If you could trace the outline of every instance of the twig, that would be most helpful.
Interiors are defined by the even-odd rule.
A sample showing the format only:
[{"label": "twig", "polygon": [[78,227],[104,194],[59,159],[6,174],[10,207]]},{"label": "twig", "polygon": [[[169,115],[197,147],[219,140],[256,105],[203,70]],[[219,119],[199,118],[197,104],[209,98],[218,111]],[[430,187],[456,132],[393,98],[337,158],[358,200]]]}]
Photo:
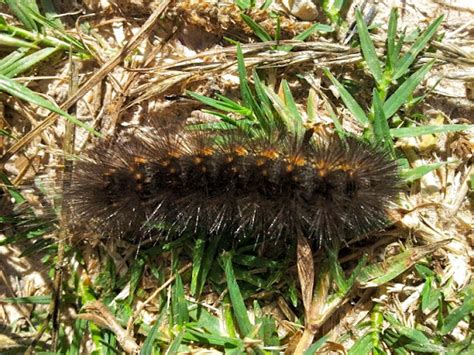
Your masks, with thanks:
[{"label": "twig", "polygon": [[466,173],[460,189],[459,190],[456,196],[457,196],[448,214],[449,217],[452,217],[456,215],[461,206],[464,201],[467,194],[469,190],[469,186],[468,185],[473,169],[471,165]]},{"label": "twig", "polygon": [[122,327],[115,317],[101,301],[94,301],[87,304],[83,308],[87,313],[78,314],[78,318],[94,322],[97,325],[110,330],[116,335],[117,340],[124,351],[130,354],[135,354],[139,353],[140,349],[134,338],[130,336],[126,330]]},{"label": "twig", "polygon": [[[52,317],[52,312],[48,312],[47,316],[44,320],[42,324],[40,325],[39,329],[36,334],[35,337],[31,343],[28,347],[25,352],[25,355],[30,355],[34,353],[34,349],[36,345],[39,341],[43,335]],[[53,304],[52,302],[51,305]]]},{"label": "twig", "polygon": [[[53,302],[54,300],[52,319],[52,345],[51,347],[53,352],[57,351],[58,336],[60,329],[60,325],[59,321],[61,300],[61,291],[65,265],[64,261],[65,251],[65,247],[64,243],[68,233],[68,225],[70,218],[70,210],[65,200],[62,201],[60,228],[58,246],[57,263],[55,271],[54,288],[55,292]],[[68,191],[72,177],[72,161],[64,158],[74,154],[75,130],[75,125],[71,122],[67,120],[65,128],[65,133],[63,141],[63,148],[64,154],[62,155],[64,170],[62,175],[63,187],[63,191]],[[69,97],[73,96],[78,87],[78,72],[70,54],[70,74]]]},{"label": "twig", "polygon": [[300,234],[297,240],[297,267],[302,296],[303,303],[305,311],[306,320],[308,320],[312,297],[313,296],[314,282],[315,275],[314,274],[314,263],[311,248],[307,239],[307,238]]},{"label": "twig", "polygon": [[131,334],[132,327],[135,320],[139,316],[141,312],[146,306],[148,304],[155,299],[158,294],[172,283],[175,279],[177,274],[181,274],[190,268],[191,268],[192,264],[191,262],[190,262],[180,269],[179,269],[177,273],[176,273],[165,282],[157,289],[154,291],[152,295],[148,297],[145,301],[138,306],[134,313],[129,319],[127,326],[127,334]]}]

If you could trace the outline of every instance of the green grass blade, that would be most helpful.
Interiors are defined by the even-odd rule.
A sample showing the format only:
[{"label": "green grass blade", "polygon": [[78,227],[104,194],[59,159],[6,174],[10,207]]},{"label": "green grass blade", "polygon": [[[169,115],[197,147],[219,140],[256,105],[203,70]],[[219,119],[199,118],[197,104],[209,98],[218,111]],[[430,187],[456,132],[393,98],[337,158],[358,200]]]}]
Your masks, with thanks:
[{"label": "green grass blade", "polygon": [[430,276],[431,277],[427,277],[421,293],[422,300],[421,305],[421,309],[424,314],[427,314],[432,311],[438,306],[441,295],[441,290],[437,289],[434,283],[434,278]]},{"label": "green grass blade", "polygon": [[6,189],[6,190],[13,199],[15,203],[16,204],[20,204],[25,203],[26,199],[17,188],[14,187],[14,186],[6,174],[1,170],[0,171],[0,180],[3,184]]},{"label": "green grass blade", "polygon": [[373,130],[375,141],[382,146],[383,146],[395,157],[394,147],[390,130],[387,120],[384,113],[383,106],[382,102],[378,93],[374,87],[373,94],[373,98],[372,100],[374,109]]},{"label": "green grass blade", "polygon": [[474,296],[472,291],[467,293],[461,306],[453,310],[446,316],[444,324],[440,331],[441,335],[446,335],[450,333],[462,319],[474,314]]},{"label": "green grass blade", "polygon": [[324,68],[323,70],[326,76],[330,79],[333,84],[338,90],[341,96],[341,98],[344,103],[349,110],[354,116],[361,125],[363,127],[367,127],[369,122],[369,121],[364,111],[361,107],[343,85],[332,75],[328,69]]},{"label": "green grass blade", "polygon": [[237,52],[236,54],[240,86],[241,98],[247,108],[251,106],[251,100],[252,94],[248,85],[247,74],[243,53],[239,42],[236,48]]},{"label": "green grass blade", "polygon": [[402,171],[401,175],[403,179],[407,182],[411,182],[417,180],[421,178],[428,173],[437,169],[447,163],[432,163],[434,164],[429,164],[421,166],[415,168]]},{"label": "green grass blade", "polygon": [[224,130],[235,129],[242,120],[233,119],[225,114],[212,110],[201,110],[204,112],[215,116],[221,119],[222,122],[214,122],[203,124],[196,124],[185,128],[187,129],[194,130],[217,130]]},{"label": "green grass blade", "polygon": [[398,12],[396,8],[392,8],[389,18],[388,30],[387,35],[387,48],[386,67],[392,72],[398,59],[398,54],[396,51],[396,42],[395,44],[396,39],[398,23]]},{"label": "green grass blade", "polygon": [[[82,305],[95,301],[96,299],[91,283],[86,281],[82,279],[79,279],[78,288],[78,294],[80,298]],[[99,327],[91,321],[87,322],[88,327],[88,331],[96,350],[99,354],[101,349],[103,349],[102,338],[102,333]]]},{"label": "green grass blade", "polygon": [[177,304],[177,325],[183,325],[189,322],[188,303],[185,297],[184,285],[180,274],[176,274],[175,289]]},{"label": "green grass blade", "polygon": [[274,0],[265,0],[261,6],[260,8],[261,10],[265,10],[269,8],[273,1]]},{"label": "green grass blade", "polygon": [[303,122],[302,118],[297,108],[296,103],[289,87],[288,83],[284,78],[281,83],[283,90],[285,101],[285,103],[288,108],[290,113],[294,118],[297,122],[302,124]]},{"label": "green grass blade", "polygon": [[338,252],[333,250],[327,250],[328,255],[330,272],[333,281],[337,287],[337,293],[341,296],[345,295],[350,288],[345,278],[344,272],[338,260]]},{"label": "green grass blade", "polygon": [[0,91],[3,91],[13,96],[18,98],[45,108],[62,116],[69,120],[80,127],[85,129],[96,136],[101,137],[101,134],[80,121],[76,118],[70,115],[49,101],[36,94],[35,92],[22,85],[11,79],[3,75],[0,75]]},{"label": "green grass blade", "polygon": [[[247,72],[245,64],[242,49],[239,43],[237,46],[237,62],[239,78],[240,85],[241,99],[245,107],[252,111],[246,116],[253,120],[257,119],[261,123],[265,122],[263,121],[264,114],[261,107],[256,101],[254,96],[250,88],[249,83],[247,77]],[[245,133],[249,134],[252,132],[247,132]],[[241,127],[245,128],[246,126]]]},{"label": "green grass blade", "polygon": [[220,236],[216,236],[210,240],[209,245],[206,250],[204,254],[204,259],[202,263],[201,272],[199,276],[199,281],[197,285],[196,292],[197,295],[200,295],[203,289],[210,271],[215,262],[215,258],[220,242]]},{"label": "green grass blade", "polygon": [[358,338],[353,345],[346,354],[350,355],[373,354],[372,349],[373,351],[373,335],[369,332],[363,336]]},{"label": "green grass blade", "polygon": [[388,258],[381,262],[365,266],[360,272],[357,281],[362,287],[373,287],[380,286],[395,278],[413,266],[418,260],[431,253],[445,243],[444,241],[425,246],[414,247],[399,254]]},{"label": "green grass blade", "polygon": [[222,131],[234,130],[237,128],[247,132],[251,130],[254,123],[248,119],[239,119],[241,120],[234,119],[223,114],[222,113],[210,110],[203,110],[203,112],[214,115],[222,120],[219,122],[214,122],[202,124],[194,124],[186,126],[186,130],[193,131],[201,131],[205,130]]},{"label": "green grass blade", "polygon": [[205,344],[218,347],[222,347],[226,349],[232,349],[236,348],[243,349],[244,344],[243,341],[237,338],[226,337],[221,335],[205,333],[196,329],[188,328],[184,336],[184,339],[189,342],[196,342],[201,344]]},{"label": "green grass blade", "polygon": [[317,351],[329,340],[329,336],[327,335],[325,335],[320,338],[307,349],[303,354],[304,355],[312,355],[317,354]]},{"label": "green grass blade", "polygon": [[434,60],[428,63],[427,63],[410,76],[387,100],[384,105],[385,116],[387,119],[394,115],[402,105],[406,103],[408,99],[413,93],[415,89],[423,79],[430,70],[434,64]]},{"label": "green grass blade", "polygon": [[323,0],[322,3],[322,7],[324,11],[331,21],[332,22],[338,24],[342,20],[340,16],[340,13],[342,8],[347,0]]},{"label": "green grass blade", "polygon": [[278,346],[281,344],[280,343],[274,318],[268,316],[264,316],[261,320],[262,325],[260,329],[261,334],[260,338],[264,341],[264,345],[267,346]]},{"label": "green grass blade", "polygon": [[[25,40],[33,42],[35,44],[53,47],[57,47],[63,50],[70,50],[72,45],[62,40],[52,36],[40,34],[36,32],[30,31],[20,27],[7,24],[4,18],[0,15],[0,31],[5,32],[9,34],[14,37],[21,38]],[[89,58],[91,56],[82,52],[81,53],[85,58]]]},{"label": "green grass blade", "polygon": [[136,292],[139,286],[141,278],[142,278],[145,265],[146,261],[142,258],[138,258],[134,260],[134,262],[130,268],[130,273],[129,277],[130,283],[130,289],[129,293],[128,301],[130,305],[132,304],[135,296],[135,292]]},{"label": "green grass blade", "polygon": [[412,46],[407,53],[404,54],[400,60],[396,63],[393,78],[395,80],[406,74],[408,71],[410,66],[415,60],[418,54],[423,50],[425,46],[428,42],[433,36],[442,22],[445,16],[440,16],[417,38]]},{"label": "green grass blade", "polygon": [[38,32],[39,29],[37,23],[29,15],[27,9],[34,9],[39,12],[36,2],[33,0],[5,0],[5,4],[6,3],[10,9],[28,30],[34,31]]},{"label": "green grass blade", "polygon": [[421,278],[426,279],[429,277],[433,277],[437,274],[436,273],[424,264],[420,263],[419,263],[415,265],[415,269]]},{"label": "green grass blade", "polygon": [[375,304],[370,313],[370,332],[372,335],[372,344],[374,349],[380,349],[381,333],[383,332],[384,322],[383,316],[383,312],[382,308],[380,304]]},{"label": "green grass blade", "polygon": [[266,268],[277,269],[281,264],[277,261],[258,256],[253,255],[241,254],[237,254],[237,258],[234,258],[234,263],[240,265],[246,266],[252,268]]},{"label": "green grass blade", "polygon": [[191,295],[196,296],[198,286],[199,276],[201,272],[202,261],[204,257],[205,240],[201,238],[196,240],[195,245],[193,249],[193,262],[191,282],[190,289]]},{"label": "green grass blade", "polygon": [[284,97],[285,101],[285,105],[288,109],[290,114],[290,131],[294,133],[298,137],[302,137],[304,133],[303,120],[297,108],[296,103],[286,80],[282,80],[281,84],[283,89]]},{"label": "green grass blade", "polygon": [[272,124],[275,127],[279,126],[290,132],[294,133],[298,133],[298,125],[295,126],[296,122],[290,109],[283,101],[273,90],[268,87],[264,87],[265,92],[271,101],[273,107],[278,114],[278,121]]},{"label": "green grass blade", "polygon": [[35,65],[53,55],[58,49],[52,47],[48,47],[39,50],[27,56],[20,59],[14,63],[9,66],[4,68],[1,73],[7,77],[12,78],[34,67]]},{"label": "green grass blade", "polygon": [[3,136],[8,137],[14,140],[17,140],[10,132],[4,129],[0,129],[0,136]]},{"label": "green grass blade", "polygon": [[225,131],[233,130],[237,128],[237,120],[230,118],[223,114],[219,112],[208,110],[203,110],[203,112],[219,117],[222,121],[229,120],[229,122],[225,121],[226,122],[216,122],[206,123],[192,124],[186,127],[187,131]]},{"label": "green grass blade", "polygon": [[241,17],[244,21],[252,30],[255,34],[261,41],[265,42],[269,41],[273,41],[273,39],[270,34],[267,33],[264,28],[254,21],[252,18],[245,14],[241,13],[240,15]]},{"label": "green grass blade", "polygon": [[367,266],[362,270],[358,278],[359,283],[362,285],[369,283],[373,287],[382,285],[398,276],[412,266],[413,262],[409,259],[413,257],[413,252],[409,250],[387,259],[383,262],[378,263]]},{"label": "green grass blade", "polygon": [[201,329],[212,334],[223,335],[224,333],[221,327],[221,322],[220,317],[212,315],[207,311],[205,307],[200,306],[193,308],[189,311],[190,317],[194,322],[193,325],[197,329]]},{"label": "green grass blade", "polygon": [[[242,280],[251,285],[253,285],[258,288],[265,288],[268,281],[255,275],[249,271],[247,270],[243,270],[239,268],[235,268],[234,272],[236,279]],[[236,258],[238,257],[237,255]]]},{"label": "green grass blade", "polygon": [[58,13],[55,8],[53,1],[54,0],[41,0],[41,9],[42,9],[45,16],[48,20],[54,22],[56,26],[58,26],[61,28],[63,28],[61,21],[58,17]]},{"label": "green grass blade", "polygon": [[474,125],[462,124],[451,124],[449,125],[428,125],[424,126],[412,127],[394,128],[390,130],[392,137],[396,138],[413,137],[431,134],[445,133],[450,132],[455,132],[472,129],[474,128]]},{"label": "green grass blade", "polygon": [[292,39],[294,40],[298,40],[303,41],[315,32],[329,33],[334,31],[334,28],[328,25],[319,23],[316,23],[301,33],[297,35]]},{"label": "green grass blade", "polygon": [[297,307],[299,303],[298,292],[295,280],[290,280],[288,286],[288,297],[290,300],[293,307]]},{"label": "green grass blade", "polygon": [[[394,58],[396,58],[396,60],[393,64],[394,67],[392,69],[393,72],[395,70],[395,66],[399,57],[400,57],[401,50],[405,42],[406,34],[406,29],[404,29],[400,36],[399,40],[397,41],[396,42],[394,49]],[[393,75],[392,78],[393,80]]]},{"label": "green grass blade", "polygon": [[281,39],[281,20],[279,15],[277,13],[276,15],[276,23],[275,36],[274,40],[277,42],[279,42]]},{"label": "green grass blade", "polygon": [[152,355],[153,353],[154,347],[154,343],[157,336],[160,333],[159,328],[162,323],[162,320],[167,311],[165,306],[161,312],[152,328],[150,330],[146,338],[140,351],[140,355]]},{"label": "green grass blade", "polygon": [[21,304],[50,304],[52,299],[50,295],[48,296],[40,296],[18,297],[14,297],[0,298],[0,303]]},{"label": "green grass blade", "polygon": [[[264,87],[265,86],[264,84],[259,77],[256,71],[257,70],[253,70],[252,77],[253,77],[256,94],[258,99],[260,103],[264,105],[265,105],[269,110],[271,106],[271,102],[267,95],[266,95]],[[271,118],[273,116],[269,115],[271,116],[267,116],[267,118]]]},{"label": "green grass blade", "polygon": [[235,4],[242,10],[247,10],[252,8],[255,6],[256,2],[255,0],[235,0]]},{"label": "green grass blade", "polygon": [[33,48],[37,49],[39,47],[34,44],[14,37],[10,35],[0,33],[0,45],[3,46],[16,47]]},{"label": "green grass blade", "polygon": [[327,112],[328,110],[329,115],[332,120],[337,134],[338,134],[339,138],[343,139],[346,137],[346,133],[341,123],[339,118],[335,112],[334,111],[330,103],[326,101],[325,100],[325,105]]},{"label": "green grass blade", "polygon": [[61,38],[61,40],[75,48],[80,51],[84,52],[88,52],[87,48],[83,44],[83,43],[67,33],[63,28],[54,21],[47,18],[42,15],[36,10],[32,8],[27,8],[26,11],[30,17],[36,21],[36,22],[41,24],[45,27],[49,28],[53,30],[55,35]]},{"label": "green grass blade", "polygon": [[171,355],[178,354],[178,351],[181,344],[182,343],[185,332],[184,328],[183,330],[180,331],[173,340],[168,348],[165,353],[167,355]]},{"label": "green grass blade", "polygon": [[369,34],[367,27],[360,11],[361,10],[356,10],[356,15],[357,27],[359,35],[360,40],[360,44],[363,56],[372,75],[379,86],[382,84],[383,76],[381,66],[375,50],[375,47]]},{"label": "green grass blade", "polygon": [[353,271],[351,273],[348,279],[347,278],[347,283],[348,287],[352,288],[360,273],[367,263],[368,257],[365,253],[360,259],[357,264]]},{"label": "green grass blade", "polygon": [[226,331],[227,333],[230,337],[238,339],[238,334],[236,326],[234,320],[235,320],[232,313],[232,305],[226,302],[222,305],[223,310],[222,312]]},{"label": "green grass blade", "polygon": [[[334,30],[331,26],[323,24],[317,23],[315,24],[314,24],[309,28],[294,37],[293,40],[303,41],[315,32],[327,33],[331,32],[335,31]],[[284,51],[291,51],[294,47],[295,46],[289,45],[280,45],[279,44],[278,49]]]},{"label": "green grass blade", "polygon": [[270,132],[275,123],[278,122],[278,118],[274,117],[274,112],[272,109],[272,105],[271,101],[266,93],[265,85],[260,79],[255,70],[253,72],[254,85],[256,94],[256,99],[259,101],[260,111],[254,112],[257,120],[261,126],[266,132]]},{"label": "green grass blade", "polygon": [[226,112],[230,112],[238,114],[245,116],[249,116],[253,113],[251,110],[227,98],[225,101],[222,100],[223,96],[220,96],[221,100],[218,100],[207,97],[191,91],[186,91],[187,95],[188,95],[204,104],[219,110]]},{"label": "green grass blade", "polygon": [[82,319],[76,319],[74,322],[73,335],[71,340],[71,344],[66,353],[68,355],[80,355],[81,353],[81,344],[85,335],[87,327],[87,321]]},{"label": "green grass blade", "polygon": [[400,344],[403,344],[403,349],[409,353],[418,353],[420,352],[425,353],[446,354],[446,348],[431,341],[425,333],[417,329],[403,326],[399,324],[397,320],[394,319],[394,317],[386,313],[384,317],[390,324],[390,330],[395,332],[395,336],[398,336]]},{"label": "green grass blade", "polygon": [[232,263],[232,258],[230,254],[226,252],[221,257],[223,262],[226,278],[228,290],[231,301],[233,308],[235,317],[239,326],[241,332],[243,336],[248,336],[251,332],[253,327],[249,319],[244,301],[235,277],[233,268]]},{"label": "green grass blade", "polygon": [[244,106],[256,113],[257,117],[263,115],[260,111],[260,106],[256,102],[252,92],[250,89],[249,83],[247,77],[247,72],[245,64],[242,49],[239,43],[237,46],[237,57],[238,71],[240,84],[241,98],[244,104]]},{"label": "green grass blade", "polygon": [[312,124],[316,122],[318,115],[318,96],[313,88],[312,87],[309,91],[308,96],[306,102],[307,102],[306,109],[307,119],[307,123]]},{"label": "green grass blade", "polygon": [[28,51],[28,49],[22,48],[20,48],[1,59],[0,60],[0,74],[1,74],[5,75],[4,71],[5,69],[25,56]]},{"label": "green grass blade", "polygon": [[221,102],[230,106],[231,107],[235,106],[240,107],[240,105],[236,102],[230,99],[225,96],[220,94],[216,94],[216,96]]}]

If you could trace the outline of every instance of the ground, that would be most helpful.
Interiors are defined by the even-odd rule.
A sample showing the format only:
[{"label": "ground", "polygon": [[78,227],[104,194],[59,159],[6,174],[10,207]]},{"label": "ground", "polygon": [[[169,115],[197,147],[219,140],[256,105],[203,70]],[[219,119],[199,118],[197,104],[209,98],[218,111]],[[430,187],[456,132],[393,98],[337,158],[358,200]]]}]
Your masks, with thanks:
[{"label": "ground", "polygon": [[[3,187],[0,244],[0,347],[1,351],[114,352],[220,353],[225,352],[299,353],[310,346],[309,352],[390,353],[444,352],[469,354],[472,337],[473,290],[472,275],[472,177],[474,73],[474,8],[469,1],[381,1],[364,7],[365,16],[376,8],[376,15],[368,28],[380,64],[387,58],[386,41],[391,7],[398,7],[398,36],[406,28],[406,41],[401,51],[405,54],[440,16],[445,16],[437,29],[420,48],[405,74],[384,84],[374,78],[374,65],[358,36],[355,11],[357,0],[340,11],[323,0],[317,7],[310,1],[274,1],[267,10],[251,6],[251,1],[40,1],[39,8],[30,10],[9,0],[1,3],[0,42],[3,59],[0,63],[0,149]],[[369,120],[375,120],[371,109],[374,87],[384,101],[396,96],[402,100],[387,122],[391,141],[408,186],[391,211],[391,225],[367,238],[349,243],[333,254],[321,249],[311,251],[301,240],[295,250],[272,250],[271,246],[221,250],[211,241],[197,241],[193,235],[166,243],[136,243],[111,237],[66,232],[68,215],[60,211],[60,196],[74,160],[101,140],[145,130],[153,120],[207,124],[218,120],[204,103],[190,97],[189,91],[215,99],[218,93],[241,103],[236,42],[240,42],[251,88],[255,83],[251,76],[254,67],[277,98],[273,103],[289,104],[281,82],[286,79],[299,113],[327,133],[340,129],[360,136],[374,132],[361,126],[360,117],[346,99],[353,96]],[[12,225],[6,216],[30,216],[30,212],[36,215],[23,226]],[[315,25],[304,41],[286,42]],[[18,191],[29,202],[19,208]],[[220,111],[232,118],[243,118],[234,111]],[[417,87],[397,89],[411,80]],[[415,77],[425,67],[428,73],[415,81]],[[280,39],[274,41],[279,17]]]}]

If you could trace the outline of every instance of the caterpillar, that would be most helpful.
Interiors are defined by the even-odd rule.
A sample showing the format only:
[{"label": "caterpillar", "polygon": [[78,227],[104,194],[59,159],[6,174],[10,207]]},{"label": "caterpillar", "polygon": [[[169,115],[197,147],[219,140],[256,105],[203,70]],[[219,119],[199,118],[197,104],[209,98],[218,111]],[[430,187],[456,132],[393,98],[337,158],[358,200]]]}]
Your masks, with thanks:
[{"label": "caterpillar", "polygon": [[302,233],[314,244],[319,246],[334,242],[346,241],[384,227],[387,220],[387,209],[400,191],[401,182],[396,162],[381,148],[351,137],[342,139],[334,134],[325,139],[315,137],[309,128],[304,134],[290,134],[277,129],[271,134],[249,134],[234,130],[189,131],[177,129],[159,128],[152,134],[131,136],[121,141],[106,141],[97,145],[75,164],[71,186],[64,195],[73,213],[74,224],[93,228],[103,234],[118,235],[150,235],[159,225],[172,234],[203,233],[210,237],[225,232],[238,239],[249,237],[266,240],[286,240]]}]

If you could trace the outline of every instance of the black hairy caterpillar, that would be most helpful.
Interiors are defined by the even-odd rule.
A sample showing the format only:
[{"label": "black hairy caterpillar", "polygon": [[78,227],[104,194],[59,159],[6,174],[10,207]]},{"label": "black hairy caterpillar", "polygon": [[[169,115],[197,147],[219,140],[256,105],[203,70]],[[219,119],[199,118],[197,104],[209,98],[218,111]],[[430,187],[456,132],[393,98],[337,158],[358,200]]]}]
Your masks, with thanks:
[{"label": "black hairy caterpillar", "polygon": [[103,142],[89,152],[86,159],[76,162],[71,186],[65,196],[73,212],[74,224],[93,227],[105,234],[149,234],[157,224],[174,233],[202,232],[209,236],[227,232],[238,238],[249,236],[257,238],[290,238],[301,232],[316,245],[353,238],[381,228],[386,224],[387,209],[400,190],[400,180],[396,162],[379,148],[353,138],[342,140],[336,136],[320,139],[313,138],[311,129],[300,135],[285,134],[275,129],[275,134],[254,136],[233,131],[205,131],[184,133],[174,129],[160,129],[157,134],[144,137],[131,137],[126,143]]}]

